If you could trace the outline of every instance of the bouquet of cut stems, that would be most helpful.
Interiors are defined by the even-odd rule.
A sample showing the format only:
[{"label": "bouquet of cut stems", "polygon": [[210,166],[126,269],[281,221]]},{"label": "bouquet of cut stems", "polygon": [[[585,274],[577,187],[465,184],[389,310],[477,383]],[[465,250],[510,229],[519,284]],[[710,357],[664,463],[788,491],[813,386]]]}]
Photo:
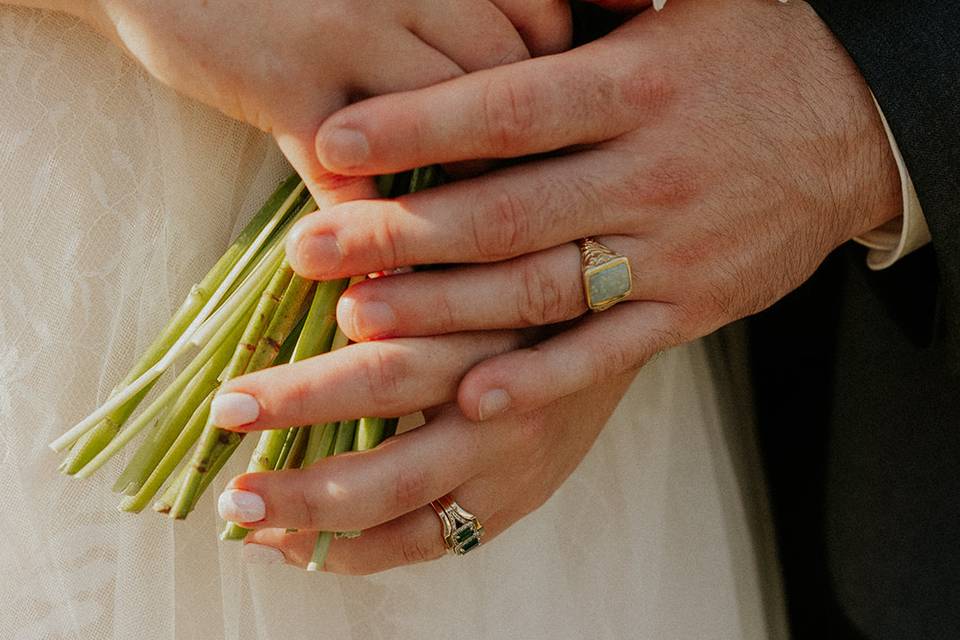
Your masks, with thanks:
[{"label": "bouquet of cut stems", "polygon": [[[341,347],[349,342],[336,326],[336,305],[350,279],[316,282],[296,275],[285,258],[284,240],[293,223],[317,207],[302,181],[294,174],[280,185],[187,298],[104,404],[50,444],[52,450],[67,453],[59,469],[67,475],[88,478],[140,435],[139,446],[114,484],[113,490],[123,495],[118,508],[137,514],[152,502],[153,510],[179,520],[187,517],[245,435],[220,429],[210,421],[210,405],[220,385],[229,379],[277,364],[300,361]],[[396,432],[396,417],[359,417],[353,420],[263,431],[247,466],[250,472],[306,467],[329,455],[371,449]],[[378,179],[381,195],[394,196],[417,191],[439,182],[439,170],[426,168]],[[309,569],[322,568],[333,532],[320,532]],[[186,361],[190,360],[143,408],[139,407],[176,361]],[[239,541],[248,530],[228,522],[220,538]],[[360,532],[338,532],[349,537]]]}]

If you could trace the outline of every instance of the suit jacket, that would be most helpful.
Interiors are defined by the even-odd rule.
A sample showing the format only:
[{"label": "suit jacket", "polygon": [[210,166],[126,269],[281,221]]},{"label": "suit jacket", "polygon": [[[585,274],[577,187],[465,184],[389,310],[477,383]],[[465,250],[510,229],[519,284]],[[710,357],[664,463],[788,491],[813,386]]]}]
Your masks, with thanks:
[{"label": "suit jacket", "polygon": [[883,272],[871,272],[865,267],[864,249],[851,245],[839,249],[805,285],[748,323],[760,439],[771,496],[791,626],[795,638],[960,639],[960,3],[952,0],[809,0],[811,4],[850,53],[883,109],[912,176],[934,242]]}]

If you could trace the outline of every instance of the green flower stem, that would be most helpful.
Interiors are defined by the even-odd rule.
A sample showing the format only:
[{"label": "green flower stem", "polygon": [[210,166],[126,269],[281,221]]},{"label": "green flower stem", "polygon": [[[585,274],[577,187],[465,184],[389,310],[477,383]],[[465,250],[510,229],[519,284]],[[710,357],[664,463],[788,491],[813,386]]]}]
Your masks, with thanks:
[{"label": "green flower stem", "polygon": [[[121,382],[111,392],[110,397],[121,391],[157,363],[194,319],[208,299],[211,293],[216,290],[250,244],[300,182],[299,177],[294,174],[283,182],[248,223],[202,280],[191,289],[190,293],[173,316]],[[103,449],[116,434],[156,382],[147,386],[109,414],[75,443],[62,470],[69,475],[75,474]]]},{"label": "green flower stem", "polygon": [[292,361],[300,361],[330,351],[336,330],[336,308],[338,300],[349,283],[349,278],[324,282],[318,284],[302,331],[292,357]]},{"label": "green flower stem", "polygon": [[[244,374],[268,367],[274,363],[282,345],[306,312],[315,283],[293,274],[277,303],[267,328],[261,332],[258,326],[253,327],[253,333],[261,333],[254,350],[244,368]],[[208,473],[209,460],[219,455],[222,449],[234,449],[243,438],[243,434],[218,429],[208,421],[204,434],[191,462],[192,469],[185,479],[183,488],[171,512],[174,517],[181,518],[187,515],[200,495],[199,488],[200,477]],[[263,454],[275,463],[282,441],[271,439]],[[274,288],[272,284],[278,284],[283,280],[279,276],[276,283],[272,283],[268,289],[275,298],[280,287]],[[292,271],[285,260],[279,272]]]},{"label": "green flower stem", "polygon": [[49,445],[55,451],[62,451],[74,443],[87,432],[92,429],[102,420],[112,414],[159,378],[184,350],[198,328],[220,304],[234,285],[240,275],[257,254],[279,224],[285,220],[289,212],[300,199],[305,187],[301,182],[291,192],[244,249],[193,318],[166,350],[158,361],[128,385],[108,399],[105,403]]},{"label": "green flower stem", "polygon": [[[372,449],[379,445],[387,436],[387,430],[391,429],[395,433],[397,419],[377,418],[362,418],[357,425],[353,445],[353,451],[364,451]],[[361,531],[344,531],[335,533],[335,538],[355,538],[361,535]]]},{"label": "green flower stem", "polygon": [[114,485],[114,490],[131,495],[136,493],[195,413],[199,405],[219,386],[218,377],[233,353],[233,347],[240,338],[245,324],[244,319],[233,321],[233,330],[216,350],[212,356],[176,400],[173,406],[164,418],[159,428],[141,444],[140,449]]},{"label": "green flower stem", "polygon": [[221,449],[209,468],[209,472],[203,475],[197,491],[197,497],[194,502],[190,507],[190,511],[195,507],[196,503],[224,466],[239,445],[241,440],[237,439]]},{"label": "green flower stem", "polygon": [[174,401],[172,407],[167,411],[157,427],[143,440],[135,454],[116,481],[113,487],[113,491],[130,495],[134,495],[167,451],[204,398],[218,385],[217,378],[231,352],[227,344],[227,348],[222,348],[207,361],[182,392]]},{"label": "green flower stem", "polygon": [[315,572],[320,571],[323,567],[328,554],[330,545],[333,539],[333,533],[329,532],[319,532],[317,538],[310,561],[307,566],[307,571]]},{"label": "green flower stem", "polygon": [[278,463],[277,469],[291,469],[300,468],[303,462],[307,444],[309,439],[310,427],[301,427],[293,429],[293,439],[288,439],[289,445],[289,451],[281,459]]},{"label": "green flower stem", "polygon": [[[310,298],[316,283],[294,274],[283,293],[275,314],[266,330],[260,339],[247,367],[247,373],[265,368],[274,364],[282,345],[293,330],[298,324],[308,308]],[[285,268],[291,269],[285,262]]]},{"label": "green flower stem", "polygon": [[439,182],[439,174],[436,166],[429,166],[420,168],[413,170],[410,180],[409,193],[414,193],[433,186]]},{"label": "green flower stem", "polygon": [[284,441],[277,459],[274,470],[282,469],[286,462],[292,449],[293,444],[296,439],[299,428],[295,427],[286,430]]},{"label": "green flower stem", "polygon": [[[153,510],[171,517],[175,517],[174,506],[192,467],[188,464],[183,467],[175,483],[166,490],[160,500],[154,503]],[[197,491],[198,496],[202,495],[229,459],[239,444],[239,440],[218,451],[217,456],[213,459],[209,468],[210,472],[202,477],[199,483]],[[196,505],[191,505],[191,509]]]},{"label": "green flower stem", "polygon": [[[221,382],[225,382],[246,372],[259,341],[271,320],[278,306],[283,292],[294,275],[285,259],[280,267],[275,271],[268,285],[261,294],[254,313],[247,323],[240,341],[236,346],[231,359],[221,376]],[[183,518],[191,510],[201,483],[202,475],[207,472],[222,449],[230,445],[231,433],[218,428],[208,419],[189,465],[190,470],[186,473],[172,511],[174,517]]]},{"label": "green flower stem", "polygon": [[173,482],[168,485],[159,499],[152,504],[152,509],[157,512],[163,514],[169,513],[176,498],[189,469],[189,465],[183,465],[177,474]]},{"label": "green flower stem", "polygon": [[358,420],[348,420],[346,421],[341,421],[338,426],[334,446],[333,455],[338,455],[342,453],[352,451],[356,433]]},{"label": "green flower stem", "polygon": [[70,476],[74,475],[87,464],[109,444],[119,431],[122,425],[152,387],[152,384],[139,393],[119,409],[104,419],[92,429],[86,433],[73,445],[67,458],[65,458],[59,469],[63,473]]},{"label": "green flower stem", "polygon": [[330,423],[320,424],[309,427],[309,436],[301,468],[307,467],[314,463],[318,460],[332,455],[338,423],[332,422]]},{"label": "green flower stem", "polygon": [[291,332],[283,344],[273,364],[275,366],[293,362],[293,358],[294,351],[302,333],[306,318],[304,316]]},{"label": "green flower stem", "polygon": [[[242,278],[220,307],[213,312],[200,326],[193,335],[190,342],[194,346],[202,346],[230,314],[237,308],[244,305],[251,297],[256,297],[258,291],[262,290],[262,283],[270,278],[278,269],[284,258],[284,248],[283,235],[271,240],[254,262],[249,265],[249,272]],[[306,205],[280,230],[285,234],[286,230],[302,215]]]},{"label": "green flower stem", "polygon": [[169,407],[172,402],[183,393],[188,384],[223,345],[232,342],[230,338],[237,322],[242,324],[246,309],[240,309],[234,318],[222,327],[214,337],[200,352],[194,359],[174,380],[127,428],[123,430],[96,456],[86,465],[76,473],[76,477],[88,478],[165,410]]},{"label": "green flower stem", "polygon": [[[251,473],[275,470],[290,429],[275,429],[264,432],[258,441],[257,446],[246,469],[246,473]],[[248,530],[232,522],[227,522],[220,536],[221,540],[241,540],[246,536]]]},{"label": "green flower stem", "polygon": [[280,461],[284,449],[291,434],[292,429],[275,429],[264,432],[253,455],[250,463],[247,468],[247,473],[275,470]]},{"label": "green flower stem", "polygon": [[383,440],[393,437],[396,433],[399,421],[399,418],[390,418],[392,419],[387,419],[384,428],[383,436]]},{"label": "green flower stem", "polygon": [[353,450],[356,451],[363,451],[375,448],[383,439],[387,419],[381,418],[362,418],[358,424]]},{"label": "green flower stem", "polygon": [[[336,429],[336,434],[334,438],[332,455],[336,455],[353,450],[358,424],[358,420],[346,420],[339,423]],[[329,550],[329,545],[335,534],[331,532],[318,532],[311,560],[308,566],[308,571],[317,571],[322,568]],[[348,537],[356,532],[347,532]]]},{"label": "green flower stem", "polygon": [[208,417],[211,403],[215,393],[214,389],[197,408],[173,444],[153,470],[135,495],[124,497],[119,506],[121,510],[129,512],[139,512],[145,507],[176,468],[180,464],[200,435]]},{"label": "green flower stem", "polygon": [[[269,326],[258,342],[257,347],[247,366],[247,372],[259,370],[274,364],[283,343],[306,311],[309,298],[314,290],[315,282],[294,274],[285,290]],[[248,473],[272,470],[276,468],[287,434],[287,429],[267,430],[261,435],[247,468]],[[223,539],[241,539],[247,531],[233,523],[228,523],[221,537]],[[240,440],[243,435],[228,431],[221,439]]]},{"label": "green flower stem", "polygon": [[396,174],[384,174],[376,177],[376,184],[378,192],[382,198],[387,198],[392,197],[393,190],[396,179]]}]

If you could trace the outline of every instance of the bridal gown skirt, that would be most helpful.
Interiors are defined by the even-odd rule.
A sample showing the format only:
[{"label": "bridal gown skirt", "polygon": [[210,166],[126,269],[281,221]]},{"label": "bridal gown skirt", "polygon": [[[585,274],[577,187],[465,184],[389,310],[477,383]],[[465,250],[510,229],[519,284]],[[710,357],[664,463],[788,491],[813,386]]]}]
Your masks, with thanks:
[{"label": "bridal gown skirt", "polygon": [[643,370],[585,460],[549,502],[476,553],[363,577],[345,577],[242,564],[237,543],[218,542],[214,497],[208,494],[188,521],[175,524],[150,512],[135,516],[117,511],[110,488],[123,460],[116,460],[87,482],[60,477],[48,442],[102,401],[172,310],[224,248],[227,241],[289,169],[267,136],[176,95],[149,78],[107,43],[68,17],[0,6],[0,552],[0,639],[5,640],[174,640],[345,638],[369,639],[494,638],[728,639],[780,637],[779,593],[763,515],[763,491],[750,444],[749,412],[734,406],[745,397],[730,385],[739,369],[729,356],[698,342],[666,353]]}]

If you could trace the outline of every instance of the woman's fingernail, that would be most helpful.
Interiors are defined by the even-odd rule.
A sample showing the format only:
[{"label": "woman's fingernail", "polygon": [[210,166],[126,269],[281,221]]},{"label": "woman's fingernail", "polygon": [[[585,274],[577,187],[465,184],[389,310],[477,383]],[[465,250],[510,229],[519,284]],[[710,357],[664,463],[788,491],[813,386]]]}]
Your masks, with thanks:
[{"label": "woman's fingernail", "polygon": [[511,403],[511,399],[508,393],[501,389],[496,389],[485,392],[481,396],[479,402],[478,411],[480,420],[486,420],[501,414],[507,410]]},{"label": "woman's fingernail", "polygon": [[365,163],[370,155],[369,143],[363,133],[353,128],[339,127],[329,132],[321,139],[318,150],[318,154],[322,162],[327,168],[332,170],[353,168]]},{"label": "woman's fingernail", "polygon": [[282,564],[286,561],[283,553],[279,550],[273,547],[254,543],[247,543],[242,546],[241,554],[244,561],[248,563],[259,564]]},{"label": "woman's fingernail", "polygon": [[385,303],[377,301],[358,302],[353,299],[344,297],[338,302],[338,318],[344,325],[344,331],[349,335],[358,339],[370,339],[388,336],[393,331],[397,323],[397,317],[391,306]]},{"label": "woman's fingernail", "polygon": [[331,235],[305,233],[295,244],[294,258],[292,262],[295,270],[304,275],[317,276],[322,276],[338,268],[342,260],[342,251],[335,237]]},{"label": "woman's fingernail", "polygon": [[252,523],[265,519],[265,503],[259,495],[251,492],[239,490],[226,490],[220,496],[218,502],[218,511],[221,518],[230,522],[243,523]]},{"label": "woman's fingernail", "polygon": [[245,393],[232,392],[215,395],[210,408],[210,420],[216,427],[229,428],[251,423],[258,418],[260,411],[259,403],[254,397]]},{"label": "woman's fingernail", "polygon": [[404,266],[391,269],[379,271],[368,274],[368,278],[373,279],[390,276],[411,273],[415,270],[410,266]]}]

